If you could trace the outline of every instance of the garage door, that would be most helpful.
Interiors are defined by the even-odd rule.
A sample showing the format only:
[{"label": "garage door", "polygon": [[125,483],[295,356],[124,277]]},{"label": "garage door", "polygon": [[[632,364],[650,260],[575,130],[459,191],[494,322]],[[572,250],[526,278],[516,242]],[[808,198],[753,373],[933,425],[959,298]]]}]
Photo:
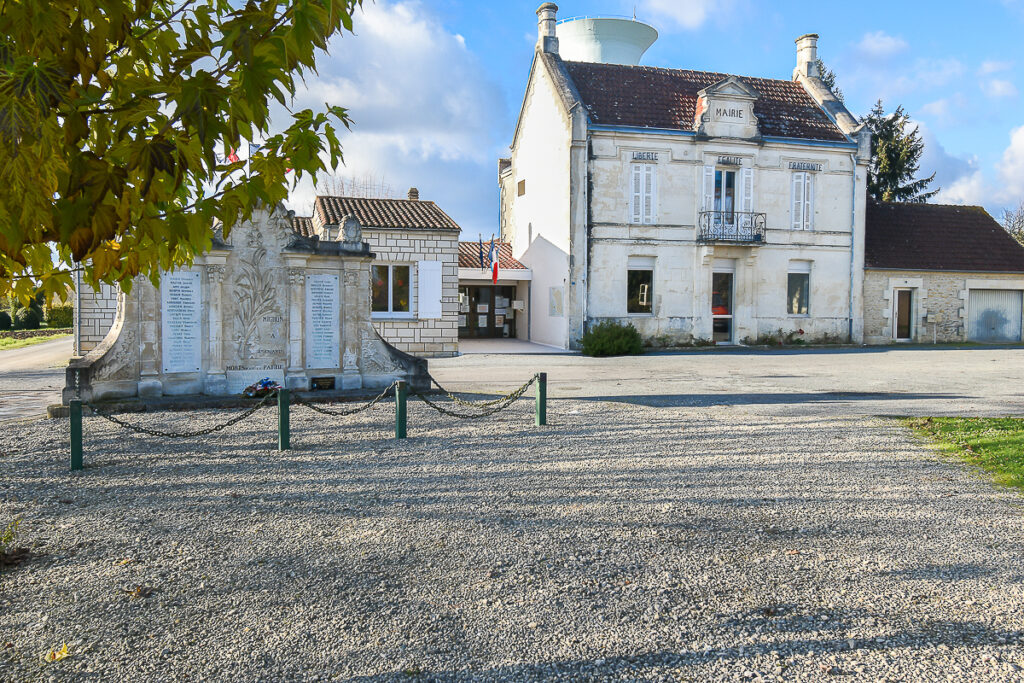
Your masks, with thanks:
[{"label": "garage door", "polygon": [[1022,292],[1018,290],[971,290],[969,296],[969,306],[968,337],[970,341],[989,342],[1021,342],[1022,322]]}]

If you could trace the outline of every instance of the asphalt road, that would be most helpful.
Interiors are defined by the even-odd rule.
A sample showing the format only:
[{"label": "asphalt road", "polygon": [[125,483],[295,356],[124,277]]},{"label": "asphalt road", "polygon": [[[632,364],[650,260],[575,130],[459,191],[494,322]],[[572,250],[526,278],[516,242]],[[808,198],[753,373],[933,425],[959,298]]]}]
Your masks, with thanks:
[{"label": "asphalt road", "polygon": [[0,351],[0,421],[45,416],[48,405],[60,402],[60,392],[64,385],[65,369],[72,352],[73,338],[69,337],[17,349]]},{"label": "asphalt road", "polygon": [[1024,347],[985,347],[881,347],[838,349],[764,350],[734,349],[610,358],[588,358],[576,355],[470,355],[429,361],[429,370],[447,389],[495,394],[509,392],[536,372],[545,371],[549,374],[549,398],[587,398],[662,407],[736,406],[755,413],[781,416],[874,415],[1024,415]]},{"label": "asphalt road", "polygon": [[[453,390],[489,393],[508,392],[539,371],[549,372],[549,398],[580,398],[615,401],[659,407],[739,406],[762,415],[1024,415],[1024,347],[1009,347],[931,347],[788,350],[770,351],[742,349],[705,351],[600,359],[558,354],[501,355],[481,354],[429,360],[429,370],[443,385]],[[73,341],[69,338],[0,353],[0,421],[44,415],[47,405],[58,402]]]}]

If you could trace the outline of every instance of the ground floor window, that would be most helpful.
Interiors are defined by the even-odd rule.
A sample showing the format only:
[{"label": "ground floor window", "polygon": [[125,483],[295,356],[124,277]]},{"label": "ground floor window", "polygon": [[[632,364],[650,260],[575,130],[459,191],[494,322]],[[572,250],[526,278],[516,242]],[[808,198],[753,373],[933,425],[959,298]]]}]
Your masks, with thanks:
[{"label": "ground floor window", "polygon": [[374,265],[371,270],[372,290],[372,313],[411,313],[410,280],[411,267],[407,265]]},{"label": "ground floor window", "polygon": [[635,269],[631,268],[627,272],[627,312],[631,314],[651,314],[653,310],[653,269]]},{"label": "ground floor window", "polygon": [[458,325],[460,338],[495,338],[516,336],[516,307],[515,290],[515,286],[479,286],[465,285],[459,287],[459,304]]},{"label": "ground floor window", "polygon": [[809,290],[810,274],[803,272],[789,272],[788,277],[787,304],[787,313],[790,315],[809,315]]}]

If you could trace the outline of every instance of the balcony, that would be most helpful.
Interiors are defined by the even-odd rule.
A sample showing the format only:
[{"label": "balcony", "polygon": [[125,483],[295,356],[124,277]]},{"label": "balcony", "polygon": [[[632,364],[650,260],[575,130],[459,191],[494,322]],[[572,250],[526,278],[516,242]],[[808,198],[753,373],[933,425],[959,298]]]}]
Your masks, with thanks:
[{"label": "balcony", "polygon": [[764,239],[766,219],[764,213],[740,212],[704,211],[699,214],[697,241],[702,242],[722,242],[752,244],[764,244]]}]

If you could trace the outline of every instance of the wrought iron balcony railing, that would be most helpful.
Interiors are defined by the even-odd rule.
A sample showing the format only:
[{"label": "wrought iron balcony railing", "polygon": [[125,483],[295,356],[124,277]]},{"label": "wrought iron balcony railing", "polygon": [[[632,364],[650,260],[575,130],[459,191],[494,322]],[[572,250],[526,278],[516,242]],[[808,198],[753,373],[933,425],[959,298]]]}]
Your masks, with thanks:
[{"label": "wrought iron balcony railing", "polygon": [[705,211],[699,214],[698,241],[713,242],[735,242],[757,244],[764,242],[766,219],[765,213],[741,212]]}]

